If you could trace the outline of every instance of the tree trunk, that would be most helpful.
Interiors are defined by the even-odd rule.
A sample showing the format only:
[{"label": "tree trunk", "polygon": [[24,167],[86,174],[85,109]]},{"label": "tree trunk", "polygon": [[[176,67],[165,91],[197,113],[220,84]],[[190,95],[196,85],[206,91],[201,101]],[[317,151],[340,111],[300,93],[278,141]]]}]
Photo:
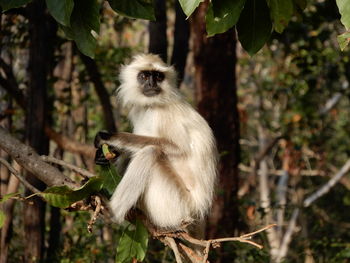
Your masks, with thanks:
[{"label": "tree trunk", "polygon": [[167,38],[166,31],[167,27],[166,6],[166,1],[164,0],[156,0],[155,3],[155,11],[156,21],[150,21],[149,24],[149,34],[150,38],[149,43],[149,52],[152,53],[160,55],[161,58],[166,62],[167,62]]},{"label": "tree trunk", "polygon": [[175,18],[174,41],[173,54],[172,52],[171,64],[173,64],[178,74],[178,82],[181,83],[184,77],[184,73],[185,69],[189,46],[189,37],[190,33],[188,20],[187,20],[185,15],[178,1],[176,1],[175,6],[176,18]]},{"label": "tree trunk", "polygon": [[[30,44],[29,51],[29,62],[28,66],[29,80],[28,95],[26,117],[26,137],[27,143],[35,149],[40,154],[48,154],[48,139],[44,132],[44,128],[47,121],[48,104],[47,97],[47,76],[52,56],[52,49],[53,45],[52,40],[56,32],[50,19],[45,11],[45,5],[44,1],[33,1],[28,7],[29,31]],[[36,197],[31,199],[34,203],[30,205],[26,202],[24,205],[24,220],[25,262],[39,262],[43,260],[44,246],[45,214],[45,203],[40,199]],[[43,189],[45,185],[33,175],[27,173],[27,180],[34,186],[39,189]]]},{"label": "tree trunk", "polygon": [[[209,238],[217,237],[223,235],[232,236],[237,228],[238,214],[236,196],[238,185],[238,168],[240,151],[239,142],[239,119],[237,107],[237,100],[235,76],[236,53],[235,48],[235,33],[232,29],[225,33],[208,38],[205,29],[205,12],[208,4],[202,4],[192,16],[191,23],[191,31],[195,68],[196,96],[199,111],[209,123],[214,132],[217,142],[219,153],[220,153],[218,191],[219,195],[217,195],[209,221],[207,229]],[[227,258],[222,258],[223,262],[229,262]]]}]

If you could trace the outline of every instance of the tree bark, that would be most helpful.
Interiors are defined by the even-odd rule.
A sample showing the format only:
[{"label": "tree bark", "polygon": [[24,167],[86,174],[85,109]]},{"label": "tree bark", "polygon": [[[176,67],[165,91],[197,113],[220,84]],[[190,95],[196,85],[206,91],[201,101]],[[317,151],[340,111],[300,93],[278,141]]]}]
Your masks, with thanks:
[{"label": "tree bark", "polygon": [[[45,2],[37,0],[28,5],[29,33],[30,44],[29,49],[29,62],[28,66],[29,80],[26,117],[26,141],[31,146],[40,154],[48,154],[49,141],[44,130],[47,120],[47,114],[48,110],[47,105],[47,76],[53,52],[51,48],[53,47],[53,37],[56,33],[56,29],[52,28],[52,23],[45,10]],[[44,249],[45,213],[45,203],[37,197],[34,197],[32,205],[24,203],[24,234],[25,246],[24,253],[25,262],[39,262],[43,261]],[[43,189],[45,184],[32,174],[28,173],[27,178],[28,182],[39,189]]]},{"label": "tree bark", "polygon": [[[234,30],[230,30],[225,33],[208,38],[205,29],[205,14],[208,2],[200,5],[193,15],[190,22],[191,26],[191,34],[193,47],[195,68],[196,96],[199,111],[209,123],[214,132],[217,142],[219,152],[221,156],[218,169],[219,173],[219,195],[217,195],[207,229],[209,238],[221,235],[228,235],[232,236],[237,227],[238,215],[236,196],[238,185],[238,166],[240,158],[239,134],[239,119],[237,107],[237,99],[235,74],[236,54],[235,47],[236,43]],[[222,258],[223,262],[229,262],[227,258]],[[219,229],[216,226],[224,226]]]},{"label": "tree bark", "polygon": [[163,61],[167,62],[167,38],[166,31],[167,27],[166,6],[166,1],[164,0],[156,0],[155,3],[155,11],[156,21],[150,21],[149,24],[149,34],[150,38],[149,43],[149,52],[151,53],[158,54],[163,60]]},{"label": "tree bark", "polygon": [[178,82],[181,83],[184,77],[186,63],[189,47],[189,37],[190,33],[189,24],[187,19],[178,1],[176,1],[175,6],[176,18],[175,18],[174,41],[173,54],[172,52],[171,64],[173,64],[178,74]]}]

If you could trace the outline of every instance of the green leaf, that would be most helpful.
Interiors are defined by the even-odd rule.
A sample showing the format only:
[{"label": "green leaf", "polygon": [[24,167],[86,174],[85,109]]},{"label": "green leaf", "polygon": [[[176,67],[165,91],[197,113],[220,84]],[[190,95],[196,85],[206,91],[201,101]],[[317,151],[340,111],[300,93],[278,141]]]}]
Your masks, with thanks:
[{"label": "green leaf", "polygon": [[244,8],[240,16],[239,21],[237,25],[238,37],[243,47],[250,55],[254,55],[258,51],[260,50],[269,38],[271,34],[272,26],[269,13],[269,9],[265,0],[247,0]]},{"label": "green leaf", "polygon": [[116,263],[123,263],[130,262],[134,258],[142,262],[145,257],[147,249],[148,243],[148,234],[147,230],[141,221],[137,220],[135,225],[129,225],[125,230],[119,241],[117,249],[116,259]]},{"label": "green leaf", "polygon": [[99,32],[100,24],[99,5],[96,0],[80,0],[73,3],[75,3],[73,11],[71,17],[71,27],[62,26],[63,31],[64,31],[67,38],[74,40],[77,45],[79,50],[84,54],[94,59],[95,50],[96,46],[96,40],[92,34],[91,31]]},{"label": "green leaf", "polygon": [[39,193],[47,202],[53,206],[61,208],[65,208],[69,207],[73,203],[86,198],[92,194],[97,192],[101,190],[103,182],[102,178],[97,177],[93,177],[88,180],[83,186],[76,190],[71,189],[66,186],[57,186],[51,187],[47,189],[43,192]]},{"label": "green leaf", "polygon": [[341,51],[345,51],[343,50],[349,45],[350,41],[350,32],[346,32],[342,34],[337,36],[338,43],[340,47]]},{"label": "green leaf", "polygon": [[3,11],[4,12],[8,10],[13,8],[17,8],[25,5],[32,1],[30,0],[0,0],[0,5]]},{"label": "green leaf", "polygon": [[8,200],[13,197],[19,195],[19,193],[17,192],[15,193],[10,193],[5,195],[1,197],[0,202],[0,204],[7,201]]},{"label": "green leaf", "polygon": [[210,3],[206,16],[206,27],[208,36],[212,36],[216,34],[223,33],[225,32],[236,24],[246,1],[247,0],[239,0],[235,1],[227,0],[215,0]]},{"label": "green leaf", "polygon": [[187,17],[189,17],[199,5],[202,2],[204,2],[204,0],[178,0],[183,10]]},{"label": "green leaf", "polygon": [[294,8],[293,1],[291,0],[268,0],[268,4],[270,8],[270,14],[271,18],[273,21],[273,25],[276,32],[281,33],[282,33],[285,28],[288,24],[293,14]]},{"label": "green leaf", "polygon": [[0,211],[0,229],[3,227],[6,217],[3,211],[1,209]]},{"label": "green leaf", "polygon": [[114,165],[98,165],[96,171],[99,176],[103,181],[103,189],[106,190],[108,195],[111,196],[119,183],[121,179],[121,177],[118,173]]},{"label": "green leaf", "polygon": [[341,21],[343,25],[344,25],[347,30],[350,30],[350,0],[336,0],[337,6],[338,6],[339,12],[341,15]]},{"label": "green leaf", "polygon": [[50,14],[54,17],[57,22],[65,26],[70,26],[70,19],[73,9],[74,5],[74,1],[72,0],[46,0],[47,7]]},{"label": "green leaf", "polygon": [[108,0],[108,1],[110,5],[113,10],[120,14],[128,17],[135,18],[151,20],[155,20],[154,7],[153,1],[139,0]]}]

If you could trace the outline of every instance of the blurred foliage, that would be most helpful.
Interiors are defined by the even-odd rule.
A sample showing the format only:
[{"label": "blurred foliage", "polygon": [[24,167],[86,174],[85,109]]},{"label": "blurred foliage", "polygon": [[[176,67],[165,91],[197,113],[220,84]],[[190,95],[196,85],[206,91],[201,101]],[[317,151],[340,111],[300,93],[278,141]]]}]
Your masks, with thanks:
[{"label": "blurred foliage", "polygon": [[[239,59],[238,76],[243,141],[250,142],[243,144],[242,159],[248,166],[258,149],[259,125],[263,128],[271,139],[281,135],[292,145],[293,159],[290,169],[291,177],[288,183],[286,217],[306,197],[322,186],[346,162],[350,155],[350,70],[350,51],[348,47],[341,53],[336,39],[338,34],[342,32],[342,27],[339,22],[339,14],[334,1],[312,1],[312,5],[307,7],[302,17],[294,17],[282,34],[273,34],[267,46],[252,59],[242,54]],[[339,183],[328,193],[315,202],[312,206],[304,211],[299,221],[301,228],[294,236],[286,262],[304,262],[307,252],[311,254],[315,262],[345,262],[349,261],[350,237],[350,214],[345,212],[349,210],[349,175],[344,177],[344,183]],[[275,146],[267,158],[269,169],[283,169],[283,159],[286,149],[282,142]],[[263,210],[259,208],[259,194],[250,193],[243,198],[249,204],[254,204],[257,214],[255,224],[265,217]],[[276,188],[280,178],[271,176],[270,181],[272,209],[278,211]],[[327,176],[301,176],[301,170],[312,170],[317,171]]]}]

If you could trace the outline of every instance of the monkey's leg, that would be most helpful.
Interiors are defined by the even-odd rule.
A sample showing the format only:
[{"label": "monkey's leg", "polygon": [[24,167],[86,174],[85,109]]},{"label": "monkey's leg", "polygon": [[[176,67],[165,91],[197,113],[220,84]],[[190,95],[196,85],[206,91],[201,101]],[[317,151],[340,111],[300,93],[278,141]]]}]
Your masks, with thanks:
[{"label": "monkey's leg", "polygon": [[149,178],[153,170],[159,154],[159,149],[154,146],[147,146],[142,149],[134,154],[122,179],[112,196],[110,203],[115,219],[117,223],[121,223],[124,219],[127,213],[137,202],[144,191],[146,187],[149,182]]}]

